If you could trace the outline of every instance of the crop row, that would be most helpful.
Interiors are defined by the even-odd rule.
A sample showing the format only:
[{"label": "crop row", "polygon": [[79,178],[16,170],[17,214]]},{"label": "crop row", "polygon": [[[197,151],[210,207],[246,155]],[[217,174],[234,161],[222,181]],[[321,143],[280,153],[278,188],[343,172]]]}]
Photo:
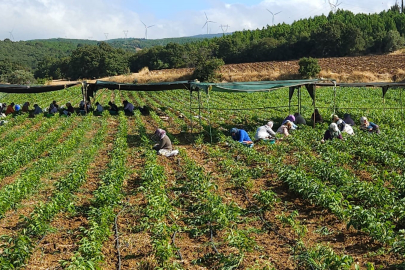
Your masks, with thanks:
[{"label": "crop row", "polygon": [[5,239],[8,244],[2,247],[6,251],[2,253],[1,268],[14,268],[23,266],[35,247],[35,241],[38,241],[46,235],[50,230],[49,224],[58,213],[67,209],[72,206],[73,194],[87,179],[87,172],[88,168],[104,139],[107,127],[106,122],[102,120],[101,125],[96,134],[80,154],[80,156],[69,166],[74,170],[70,173],[53,184],[55,189],[48,202],[38,204],[28,217],[23,217],[24,228],[16,236]]},{"label": "crop row", "polygon": [[91,206],[87,213],[89,223],[88,226],[82,233],[78,249],[70,260],[62,264],[69,269],[80,269],[97,268],[99,264],[103,261],[102,247],[104,242],[108,239],[112,232],[111,228],[115,218],[115,209],[122,198],[122,193],[121,188],[128,171],[126,166],[127,146],[127,120],[122,112],[119,116],[119,125],[117,134],[113,144],[113,149],[110,155],[110,160],[105,171],[101,177],[102,180],[99,187],[94,193],[94,197],[91,201]]}]

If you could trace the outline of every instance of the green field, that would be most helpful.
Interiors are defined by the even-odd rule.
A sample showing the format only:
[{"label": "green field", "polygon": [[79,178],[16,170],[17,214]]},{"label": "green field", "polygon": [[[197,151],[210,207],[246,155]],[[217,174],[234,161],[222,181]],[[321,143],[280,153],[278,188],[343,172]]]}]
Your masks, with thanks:
[{"label": "green field", "polygon": [[[0,128],[0,236],[0,269],[119,269],[171,269],[405,269],[405,136],[404,112],[400,109],[402,101],[402,89],[389,89],[383,104],[381,88],[338,88],[335,105],[333,88],[317,88],[316,104],[326,122],[313,129],[309,120],[313,110],[312,99],[302,90],[302,113],[309,124],[293,132],[291,136],[274,144],[257,143],[253,148],[247,148],[231,140],[228,132],[231,127],[244,128],[252,138],[257,127],[273,119],[275,131],[289,113],[287,88],[267,93],[243,94],[201,93],[200,116],[197,94],[179,90],[153,93],[100,90],[95,99],[105,106],[110,100],[119,105],[125,98],[137,106],[151,107],[151,116],[142,116],[137,110],[134,116],[100,116],[44,117],[28,118],[26,114],[7,118],[9,122]],[[344,136],[344,141],[336,140],[320,143],[335,108],[338,115],[350,113],[358,126],[361,115],[380,126],[381,134],[367,134],[355,127],[355,136]],[[71,102],[75,108],[81,100],[80,87],[44,94],[28,95],[0,93],[0,102],[23,104],[26,100],[45,108],[55,99],[60,105]],[[151,137],[157,127],[165,129],[180,154],[170,158],[156,156]],[[291,103],[296,106],[298,98],[295,93]],[[298,108],[292,106],[291,114]],[[342,109],[348,107],[362,109]]]}]

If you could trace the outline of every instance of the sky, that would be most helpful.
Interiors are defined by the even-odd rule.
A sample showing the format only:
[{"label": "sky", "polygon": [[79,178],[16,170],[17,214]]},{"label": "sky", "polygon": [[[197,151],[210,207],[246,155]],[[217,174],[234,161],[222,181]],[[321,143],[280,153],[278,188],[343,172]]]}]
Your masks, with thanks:
[{"label": "sky", "polygon": [[395,0],[337,0],[296,0],[153,0],[0,0],[0,41],[8,38],[14,41],[38,39],[59,38],[101,40],[121,38],[138,38],[157,39],[189,36],[246,30],[261,29],[270,25],[281,23],[290,23],[303,18],[307,18],[329,13],[331,9],[329,1],[334,4],[338,3],[339,8],[357,13],[375,13],[388,9],[395,4]]}]

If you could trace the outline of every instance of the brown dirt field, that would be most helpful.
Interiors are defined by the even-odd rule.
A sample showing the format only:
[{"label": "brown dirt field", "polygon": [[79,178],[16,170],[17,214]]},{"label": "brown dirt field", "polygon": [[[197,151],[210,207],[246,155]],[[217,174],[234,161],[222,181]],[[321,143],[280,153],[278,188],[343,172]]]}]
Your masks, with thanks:
[{"label": "brown dirt field", "polygon": [[[318,60],[322,70],[319,76],[336,80],[339,82],[374,82],[378,81],[391,82],[400,82],[405,80],[405,55],[402,51],[396,54],[374,55],[350,57],[320,58]],[[220,71],[222,81],[256,81],[271,80],[294,79],[300,79],[298,72],[298,60],[290,61],[276,61],[234,64],[228,64],[223,66]],[[139,72],[131,74],[105,78],[102,80],[131,83],[135,81],[139,83],[158,82],[164,82],[184,80],[189,80],[193,71],[191,68],[158,70],[149,71],[146,67]]]},{"label": "brown dirt field", "polygon": [[[69,260],[78,248],[78,238],[80,234],[80,227],[86,228],[88,222],[86,216],[83,214],[90,205],[90,201],[93,195],[92,192],[98,188],[100,180],[100,176],[105,169],[109,160],[108,153],[112,148],[112,143],[114,139],[114,135],[117,131],[117,122],[110,119],[108,133],[104,141],[105,146],[96,155],[96,159],[91,163],[88,172],[87,182],[81,187],[75,195],[75,207],[80,211],[74,216],[68,213],[61,213],[56,216],[50,225],[57,230],[45,236],[43,240],[37,246],[28,264],[30,266],[26,269],[35,269],[39,268],[54,269],[60,267],[59,260]],[[86,134],[86,138],[91,138],[97,132],[97,128],[93,128],[90,132]],[[114,265],[114,262],[105,262],[109,265]]]}]

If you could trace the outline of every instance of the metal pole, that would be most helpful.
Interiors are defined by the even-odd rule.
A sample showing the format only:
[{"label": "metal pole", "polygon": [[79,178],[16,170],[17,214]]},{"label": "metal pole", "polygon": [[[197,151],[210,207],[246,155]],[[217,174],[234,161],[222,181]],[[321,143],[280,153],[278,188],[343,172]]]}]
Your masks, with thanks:
[{"label": "metal pole", "polygon": [[313,96],[314,94],[313,99],[314,110],[313,115],[313,128],[315,128],[315,121],[316,117],[315,117],[316,101],[316,87],[314,87],[313,92]]},{"label": "metal pole", "polygon": [[336,87],[337,89],[336,85],[336,81],[334,81],[334,101],[333,110],[333,114],[336,114]]},{"label": "metal pole", "polygon": [[301,87],[298,88],[299,93],[298,91],[299,95],[299,102],[298,102],[299,104],[298,113],[301,114],[302,104],[302,98]]},{"label": "metal pole", "polygon": [[198,99],[199,115],[199,119],[200,127],[202,127],[201,111],[201,100],[200,89],[198,89]]},{"label": "metal pole", "polygon": [[191,129],[191,135],[193,132],[193,122],[192,107],[192,92],[190,89],[190,113]]},{"label": "metal pole", "polygon": [[400,92],[400,98],[401,112],[402,118],[404,118],[403,106],[402,99],[402,90],[403,90],[401,87]]}]

